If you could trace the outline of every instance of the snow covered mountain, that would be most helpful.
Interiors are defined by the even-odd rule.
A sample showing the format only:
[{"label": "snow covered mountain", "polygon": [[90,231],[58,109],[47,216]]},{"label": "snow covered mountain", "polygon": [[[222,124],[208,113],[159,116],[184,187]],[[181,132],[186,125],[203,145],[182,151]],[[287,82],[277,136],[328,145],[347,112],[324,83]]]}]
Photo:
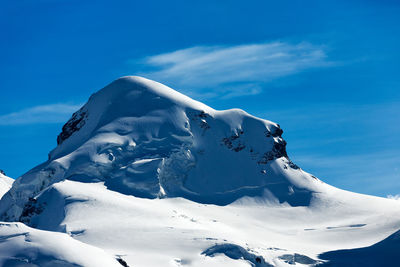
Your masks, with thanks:
[{"label": "snow covered mountain", "polygon": [[225,205],[245,195],[260,196],[268,192],[281,202],[287,202],[292,205],[308,205],[312,192],[320,192],[324,187],[320,181],[301,170],[288,159],[285,149],[286,142],[281,137],[282,131],[277,124],[254,117],[240,110],[217,111],[158,83],[137,77],[126,77],[117,80],[91,97],[88,102],[67,122],[57,140],[59,145],[49,154],[49,161],[39,166],[20,178],[15,186],[5,200],[10,202],[5,212],[10,219],[16,220],[21,214],[27,200],[52,184],[65,179],[84,182],[96,182],[103,181],[107,188],[122,193],[140,197],[153,198],[181,196],[198,202]]},{"label": "snow covered mountain", "polygon": [[11,178],[6,176],[5,174],[1,169],[0,172],[0,200],[4,194],[10,189],[14,181],[15,180]]},{"label": "snow covered mountain", "polygon": [[[159,83],[138,77],[122,77],[90,97],[89,101],[65,124],[57,139],[58,146],[50,152],[48,161],[36,167],[16,180],[12,187],[0,201],[0,219],[9,223],[0,224],[0,246],[8,248],[7,253],[0,253],[0,265],[13,266],[25,262],[42,266],[122,266],[272,266],[315,265],[323,263],[325,252],[341,249],[349,249],[373,245],[400,229],[400,202],[392,200],[352,193],[329,186],[300,168],[290,160],[285,149],[286,143],[282,138],[282,131],[278,124],[257,118],[237,109],[218,111],[191,99]],[[72,247],[82,247],[82,251],[89,251],[79,256]],[[105,260],[89,261],[93,258]]]}]

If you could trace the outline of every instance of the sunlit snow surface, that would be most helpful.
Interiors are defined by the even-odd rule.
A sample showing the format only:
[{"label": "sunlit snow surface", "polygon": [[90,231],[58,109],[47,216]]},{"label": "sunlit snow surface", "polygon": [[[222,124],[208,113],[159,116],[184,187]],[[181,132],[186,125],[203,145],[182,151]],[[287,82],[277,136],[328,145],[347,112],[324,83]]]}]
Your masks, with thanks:
[{"label": "sunlit snow surface", "polygon": [[[86,105],[72,117],[59,137],[59,145],[49,154],[49,160],[19,178],[0,202],[1,220],[12,222],[0,224],[0,262],[5,266],[109,266],[291,266],[326,264],[344,267],[343,258],[350,264],[351,255],[363,255],[364,265],[373,262],[375,246],[365,252],[353,251],[322,253],[335,250],[366,247],[381,241],[400,228],[400,202],[392,200],[352,193],[329,186],[298,167],[287,157],[282,132],[277,124],[256,118],[240,110],[217,111],[158,83],[137,77],[125,77],[114,82],[91,97]],[[398,246],[396,234],[377,248]],[[379,263],[386,263],[390,255],[381,259],[376,255]]]},{"label": "sunlit snow surface", "polygon": [[4,194],[10,189],[14,181],[12,178],[6,176],[1,173],[0,174],[0,200]]}]

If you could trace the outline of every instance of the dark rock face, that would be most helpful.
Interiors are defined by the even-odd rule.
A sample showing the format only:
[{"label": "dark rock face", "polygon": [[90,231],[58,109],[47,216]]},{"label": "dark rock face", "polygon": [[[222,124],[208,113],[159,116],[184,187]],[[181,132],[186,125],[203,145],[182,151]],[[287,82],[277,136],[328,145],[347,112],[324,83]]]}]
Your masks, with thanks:
[{"label": "dark rock face", "polygon": [[282,157],[287,159],[287,165],[284,166],[285,170],[289,167],[293,169],[298,170],[300,169],[300,167],[293,163],[290,159],[287,153],[286,148],[287,142],[281,138],[282,133],[283,135],[283,130],[281,129],[279,125],[278,126],[278,127],[273,129],[272,131],[265,131],[265,136],[268,138],[275,137],[273,145],[272,150],[267,152],[262,155],[261,159],[259,159],[257,163],[260,164],[266,164],[271,161],[275,159],[282,158]]},{"label": "dark rock face", "polygon": [[[291,161],[289,160],[288,164],[290,168],[291,166],[292,169],[296,169],[296,170],[300,169],[300,167]],[[317,177],[313,176],[314,179],[317,179],[315,178]]]},{"label": "dark rock face", "polygon": [[206,119],[210,117],[211,116],[204,111],[201,111],[200,113],[196,115],[197,117],[201,118]]},{"label": "dark rock face", "polygon": [[[294,169],[299,169],[298,166],[291,162],[286,151],[286,145],[287,145],[286,141],[281,138],[282,133],[283,135],[283,130],[278,126],[270,131],[268,130],[265,131],[265,136],[269,139],[274,138],[272,150],[264,153],[259,159],[257,163],[260,164],[266,164],[271,161],[279,158],[283,157],[287,158],[289,162],[289,166]],[[244,134],[244,130],[242,130],[228,137],[223,138],[220,142],[224,145],[229,149],[233,151],[238,152],[246,148],[246,144],[242,143],[240,137]],[[255,151],[250,147],[250,153],[253,153]]]},{"label": "dark rock face", "polygon": [[129,266],[126,262],[126,260],[125,262],[122,258],[118,258],[116,259],[122,266],[126,267],[130,267]]},{"label": "dark rock face", "polygon": [[241,135],[245,132],[241,131],[237,133],[236,133],[229,137],[224,138],[222,139],[222,143],[228,148],[236,152],[238,152],[247,147],[243,144],[241,142],[239,139]]},{"label": "dark rock face", "polygon": [[212,119],[212,118],[209,114],[204,111],[198,112],[193,111],[189,111],[188,113],[191,120],[197,122],[200,128],[204,130],[203,131],[202,135],[204,135],[207,130],[211,128],[208,122],[208,121]]},{"label": "dark rock face", "polygon": [[285,157],[287,158],[288,156],[286,151],[286,147],[287,143],[282,139],[281,139],[276,142],[274,142],[273,148],[272,150],[275,154],[277,158],[281,157]]},{"label": "dark rock face", "polygon": [[58,136],[57,138],[57,142],[58,146],[60,144],[68,138],[75,132],[80,130],[85,123],[85,118],[87,118],[87,112],[81,109],[80,110],[76,112],[73,114],[71,119],[63,126],[62,131]]},{"label": "dark rock face", "polygon": [[[261,158],[258,162],[258,164],[266,164],[270,161],[282,157],[289,158],[286,151],[286,141],[280,138],[278,141],[274,141],[272,150],[265,153],[263,155]],[[282,133],[283,131],[281,130],[280,132]]]},{"label": "dark rock face", "polygon": [[21,215],[19,219],[19,221],[25,223],[25,224],[29,224],[31,217],[35,215],[40,214],[43,210],[44,208],[38,203],[36,199],[32,198],[29,198],[28,202],[25,205]]},{"label": "dark rock face", "polygon": [[265,132],[265,136],[269,138],[269,137],[273,136],[271,137],[281,137],[283,133],[283,131],[280,127],[278,123],[278,127],[273,129],[274,130],[270,131],[266,130]]},{"label": "dark rock face", "polygon": [[281,137],[283,133],[283,130],[281,129],[279,124],[278,123],[278,127],[274,129],[271,133],[272,136],[275,137]]},{"label": "dark rock face", "polygon": [[5,177],[6,175],[4,171],[0,169],[0,174],[4,175]]}]

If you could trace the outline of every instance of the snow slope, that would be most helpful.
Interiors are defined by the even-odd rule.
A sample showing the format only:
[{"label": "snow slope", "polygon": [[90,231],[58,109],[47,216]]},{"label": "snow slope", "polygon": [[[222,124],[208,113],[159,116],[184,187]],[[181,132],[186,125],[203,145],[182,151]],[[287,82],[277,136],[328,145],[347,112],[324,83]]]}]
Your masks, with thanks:
[{"label": "snow slope", "polygon": [[398,231],[382,241],[375,244],[373,246],[353,249],[341,250],[324,253],[320,257],[329,261],[325,263],[324,262],[323,266],[362,266],[366,267],[385,266],[399,266],[398,252],[400,248],[400,232]]},{"label": "snow slope", "polygon": [[85,244],[76,240],[65,234],[38,230],[28,227],[21,223],[0,223],[0,234],[1,238],[0,245],[0,266],[37,266],[46,267],[61,266],[65,267],[84,266],[90,266],[97,267],[101,266],[120,267],[118,261],[110,256],[101,249]]},{"label": "snow slope", "polygon": [[2,171],[0,169],[0,200],[4,194],[10,189],[14,181],[15,180],[11,178],[4,175]]},{"label": "snow slope", "polygon": [[105,250],[107,254],[115,258],[120,257],[130,266],[249,266],[249,262],[257,263],[256,257],[266,264],[257,266],[291,266],[288,262],[295,259],[301,262],[305,259],[310,266],[318,262],[318,255],[326,251],[371,246],[399,229],[399,217],[400,208],[397,201],[359,195],[336,189],[329,195],[318,196],[310,206],[293,207],[287,204],[268,203],[262,198],[245,197],[227,206],[223,206],[197,203],[181,198],[150,199],[131,196],[108,190],[104,183],[86,183],[67,180],[54,184],[43,192],[21,220],[36,228],[48,231],[63,232],[82,242]]},{"label": "snow slope", "polygon": [[[329,186],[291,162],[285,150],[286,142],[281,138],[282,132],[278,124],[254,117],[241,110],[218,111],[191,99],[161,84],[139,77],[123,77],[91,96],[89,100],[66,124],[57,139],[58,145],[49,155],[49,160],[20,177],[0,202],[1,221],[21,221],[33,228],[19,224],[0,224],[0,240],[13,244],[13,235],[21,233],[13,225],[17,225],[38,238],[37,244],[44,250],[22,256],[25,260],[34,262],[43,255],[57,255],[50,259],[89,267],[88,257],[84,252],[79,259],[70,257],[68,244],[75,241],[96,253],[100,253],[111,262],[126,266],[246,266],[313,266],[327,259],[335,266],[343,266],[343,262],[335,265],[337,258],[319,254],[330,251],[372,246],[400,229],[400,202],[393,200],[351,193]],[[68,255],[57,254],[47,242],[39,236],[53,236],[63,244]],[[19,255],[33,244],[20,236],[16,245],[8,245],[12,254]],[[0,254],[3,263],[7,256]]]}]

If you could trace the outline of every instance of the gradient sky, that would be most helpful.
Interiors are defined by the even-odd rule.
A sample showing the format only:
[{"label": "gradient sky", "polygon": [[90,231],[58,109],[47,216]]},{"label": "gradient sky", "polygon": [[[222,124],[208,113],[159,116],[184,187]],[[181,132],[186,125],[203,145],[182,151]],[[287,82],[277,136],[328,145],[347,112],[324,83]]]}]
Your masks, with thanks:
[{"label": "gradient sky", "polygon": [[120,76],[139,75],[159,81],[217,109],[238,107],[250,113],[279,123],[284,130],[284,137],[288,143],[288,152],[293,161],[326,182],[344,189],[381,196],[400,194],[400,2],[396,0],[324,1],[285,0],[281,1],[159,1],[5,0],[0,10],[0,169],[15,178],[47,159],[47,154],[56,144],[56,137],[64,123],[92,94]]}]

